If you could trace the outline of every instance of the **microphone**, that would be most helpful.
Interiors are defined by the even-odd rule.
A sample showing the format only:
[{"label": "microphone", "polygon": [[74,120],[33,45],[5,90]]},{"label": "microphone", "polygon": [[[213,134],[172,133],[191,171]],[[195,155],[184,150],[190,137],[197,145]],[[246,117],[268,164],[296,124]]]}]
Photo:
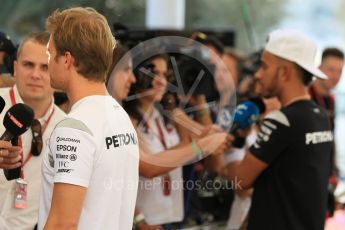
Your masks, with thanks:
[{"label": "microphone", "polygon": [[0,140],[10,141],[13,137],[18,137],[30,128],[34,118],[34,111],[28,106],[24,104],[20,103],[18,103],[11,107],[6,113],[4,117],[3,124],[6,129],[5,131],[0,138]]},{"label": "microphone", "polygon": [[[34,111],[28,106],[22,103],[18,103],[11,107],[6,113],[4,117],[3,124],[6,129],[0,138],[0,140],[11,141],[13,140],[15,142],[17,138],[25,132],[30,128],[34,118]],[[21,166],[17,168],[8,170],[4,170],[4,173],[7,180],[12,180],[20,177]]]},{"label": "microphone", "polygon": [[2,112],[4,108],[6,103],[5,103],[4,99],[0,96],[0,114]]},{"label": "microphone", "polygon": [[233,118],[234,116],[233,124],[230,130],[230,132],[235,138],[232,144],[232,146],[238,148],[242,148],[245,144],[246,138],[239,135],[237,131],[238,129],[242,129],[244,130],[249,128],[258,120],[260,113],[260,109],[254,102],[250,101],[245,101],[237,106],[234,113]]},{"label": "microphone", "polygon": [[231,114],[229,108],[222,108],[219,113],[218,117],[217,122],[223,129],[228,130],[230,134],[234,135],[235,139],[232,144],[235,147],[240,148],[244,146],[246,138],[240,136],[237,132],[238,129],[242,129],[244,130],[250,128],[258,119],[260,114],[265,113],[266,107],[261,97],[253,97],[248,100],[241,103],[236,107],[234,112]]},{"label": "microphone", "polygon": [[233,124],[230,130],[230,133],[233,134],[238,130],[236,129],[247,129],[251,127],[258,119],[260,114],[260,110],[259,108],[254,102],[250,101],[245,101],[237,106],[234,113],[233,114]]}]

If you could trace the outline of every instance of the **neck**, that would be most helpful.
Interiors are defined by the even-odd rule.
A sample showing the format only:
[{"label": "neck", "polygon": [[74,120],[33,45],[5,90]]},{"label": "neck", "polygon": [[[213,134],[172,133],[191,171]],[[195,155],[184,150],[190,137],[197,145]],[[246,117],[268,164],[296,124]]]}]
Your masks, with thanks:
[{"label": "neck", "polygon": [[321,80],[315,80],[314,84],[313,82],[314,89],[316,89],[317,93],[321,95],[322,96],[326,96],[330,94],[328,93],[330,93],[328,89],[323,86]]},{"label": "neck", "polygon": [[49,97],[43,101],[41,100],[31,100],[23,99],[23,102],[32,108],[35,114],[34,118],[36,119],[40,119],[41,118],[46,114],[52,103],[52,98],[50,97],[49,99]]},{"label": "neck", "polygon": [[81,76],[73,78],[72,78],[70,83],[67,88],[67,94],[71,105],[75,104],[78,101],[83,98],[88,96],[99,95],[108,95],[106,87],[104,82],[99,82],[91,81]]},{"label": "neck", "polygon": [[151,114],[154,108],[154,103],[150,100],[149,100],[144,97],[145,98],[140,99],[140,108],[142,111],[142,112],[146,113]]},{"label": "neck", "polygon": [[302,85],[301,86],[293,87],[290,87],[295,90],[281,90],[286,93],[285,94],[283,93],[279,96],[278,96],[280,103],[281,101],[282,107],[283,107],[287,106],[297,101],[302,100],[308,100],[310,99],[310,95],[308,94],[307,87],[306,87]]}]

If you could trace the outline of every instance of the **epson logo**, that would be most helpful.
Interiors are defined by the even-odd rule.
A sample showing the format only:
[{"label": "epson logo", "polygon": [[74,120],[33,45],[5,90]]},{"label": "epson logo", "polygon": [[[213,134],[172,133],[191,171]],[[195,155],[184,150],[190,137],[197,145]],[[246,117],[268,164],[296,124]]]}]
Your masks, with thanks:
[{"label": "epson logo", "polygon": [[57,137],[56,140],[56,142],[62,142],[60,141],[67,142],[71,142],[80,143],[80,140],[72,138],[66,137]]},{"label": "epson logo", "polygon": [[66,145],[57,145],[57,151],[63,151],[76,152],[77,148],[76,146]]}]

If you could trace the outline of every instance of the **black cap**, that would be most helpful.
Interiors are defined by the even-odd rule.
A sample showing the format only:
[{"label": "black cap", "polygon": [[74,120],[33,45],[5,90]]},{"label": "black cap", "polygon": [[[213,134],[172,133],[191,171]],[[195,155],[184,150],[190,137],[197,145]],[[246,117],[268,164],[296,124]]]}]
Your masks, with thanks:
[{"label": "black cap", "polygon": [[4,33],[0,31],[0,51],[3,51],[9,54],[13,54],[11,53],[15,52],[16,48],[12,41],[11,40],[9,36],[8,36]]},{"label": "black cap", "polygon": [[34,117],[34,111],[28,106],[24,104],[20,103],[18,103],[11,107],[6,113],[4,117],[3,124],[6,129],[6,131],[10,132],[13,136],[19,136],[29,129],[31,127]]}]

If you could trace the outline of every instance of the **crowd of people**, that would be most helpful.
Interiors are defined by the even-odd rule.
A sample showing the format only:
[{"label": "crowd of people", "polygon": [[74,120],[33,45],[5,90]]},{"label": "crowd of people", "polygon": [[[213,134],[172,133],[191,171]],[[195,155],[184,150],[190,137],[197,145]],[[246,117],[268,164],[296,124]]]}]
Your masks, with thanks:
[{"label": "crowd of people", "polygon": [[[336,165],[336,144],[333,137],[335,113],[335,100],[331,92],[339,81],[344,63],[344,53],[336,48],[325,48],[319,68],[315,64],[317,44],[302,32],[282,29],[271,32],[263,49],[255,56],[258,60],[254,61],[233,48],[225,47],[214,37],[199,33],[191,37],[209,57],[209,65],[214,67],[212,83],[207,90],[216,92],[212,94],[195,93],[188,96],[169,91],[169,85],[180,82],[171,60],[172,54],[163,49],[143,48],[139,60],[123,42],[116,41],[104,16],[91,8],[76,7],[64,10],[57,10],[46,19],[46,31],[31,33],[20,43],[11,70],[5,63],[15,46],[4,33],[0,33],[0,78],[11,76],[1,86],[0,94],[6,104],[0,118],[9,117],[15,127],[23,125],[7,110],[17,103],[23,103],[31,107],[34,112],[32,124],[22,136],[0,140],[0,168],[8,173],[19,168],[21,175],[11,181],[0,172],[0,230],[61,229],[102,229],[171,230],[222,222],[226,229],[323,229],[326,218],[332,216],[335,210],[343,208],[333,195],[339,175]],[[249,112],[248,103],[259,101],[258,111],[247,119],[256,119],[245,127],[236,122],[236,117]],[[0,129],[3,134],[8,127],[0,124]],[[235,120],[226,124],[226,119]]]}]

